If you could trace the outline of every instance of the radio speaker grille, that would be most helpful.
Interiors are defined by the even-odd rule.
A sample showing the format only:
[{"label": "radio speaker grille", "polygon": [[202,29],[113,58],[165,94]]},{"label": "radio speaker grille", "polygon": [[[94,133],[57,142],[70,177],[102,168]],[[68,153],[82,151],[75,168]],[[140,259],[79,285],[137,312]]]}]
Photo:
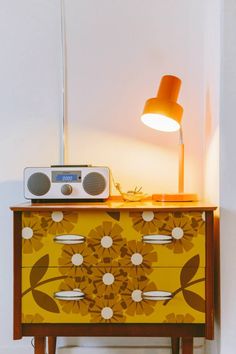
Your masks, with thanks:
[{"label": "radio speaker grille", "polygon": [[90,195],[96,196],[100,194],[105,191],[106,186],[106,182],[104,177],[100,173],[94,172],[90,172],[92,173],[88,173],[83,180],[83,187],[86,193]]},{"label": "radio speaker grille", "polygon": [[29,190],[33,195],[40,196],[45,195],[49,190],[51,185],[49,177],[45,174],[40,172],[39,172],[32,174],[29,178],[27,184]]}]

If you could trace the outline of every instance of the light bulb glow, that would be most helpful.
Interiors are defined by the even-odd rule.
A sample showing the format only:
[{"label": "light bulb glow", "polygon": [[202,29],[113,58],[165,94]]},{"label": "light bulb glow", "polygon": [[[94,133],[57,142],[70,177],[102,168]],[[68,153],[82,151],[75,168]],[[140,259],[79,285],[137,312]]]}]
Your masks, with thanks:
[{"label": "light bulb glow", "polygon": [[141,120],[144,124],[153,129],[165,132],[172,132],[176,131],[180,129],[180,127],[179,123],[175,120],[164,115],[158,114],[144,114],[143,116],[142,114]]}]

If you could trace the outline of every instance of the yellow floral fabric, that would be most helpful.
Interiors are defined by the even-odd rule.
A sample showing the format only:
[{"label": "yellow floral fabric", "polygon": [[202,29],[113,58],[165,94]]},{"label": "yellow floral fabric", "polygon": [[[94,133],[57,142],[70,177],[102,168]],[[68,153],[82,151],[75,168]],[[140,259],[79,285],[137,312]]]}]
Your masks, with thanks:
[{"label": "yellow floral fabric", "polygon": [[179,314],[171,313],[167,315],[166,316],[166,321],[165,319],[164,323],[193,323],[195,321],[194,317],[190,314],[189,313],[185,314]]},{"label": "yellow floral fabric", "polygon": [[205,234],[205,212],[192,212],[190,217],[191,221],[191,225],[194,230],[196,230],[197,233],[201,234]]},{"label": "yellow floral fabric", "polygon": [[41,225],[42,229],[47,230],[48,233],[53,234],[62,234],[66,232],[71,232],[76,224],[78,220],[78,213],[73,212],[59,211],[54,211],[52,212],[42,212],[40,213],[41,221]]},{"label": "yellow floral fabric", "polygon": [[45,236],[45,232],[41,227],[40,222],[37,216],[37,215],[27,213],[23,213],[22,222],[22,252],[26,254],[32,253],[36,251],[37,251],[43,247],[43,239],[46,235]]},{"label": "yellow floral fabric", "polygon": [[165,220],[165,224],[159,229],[163,234],[172,236],[172,242],[165,246],[170,249],[175,253],[180,253],[187,252],[193,248],[193,237],[197,237],[197,231],[192,226],[191,222],[192,220],[187,216],[182,213],[170,213]]},{"label": "yellow floral fabric", "polygon": [[123,228],[117,223],[113,223],[108,221],[104,221],[103,223],[99,225],[94,229],[91,230],[88,235],[88,246],[92,251],[96,253],[97,257],[99,258],[101,262],[108,263],[112,260],[118,258],[120,254],[120,250],[125,243],[125,241],[122,236]]},{"label": "yellow floral fabric", "polygon": [[76,279],[72,278],[66,278],[60,285],[59,290],[62,291],[71,291],[75,289],[79,289],[80,290],[86,294],[86,297],[78,301],[76,300],[58,300],[62,309],[62,311],[68,314],[71,313],[75,313],[73,314],[79,313],[83,316],[87,315],[89,311],[89,306],[94,303],[93,302],[92,298],[88,294],[92,294],[92,288],[91,286],[89,287],[85,277],[82,281],[77,281]]},{"label": "yellow floral fabric", "polygon": [[144,211],[142,212],[130,212],[129,214],[132,220],[133,225],[134,229],[143,234],[151,234],[157,232],[158,232],[159,228],[163,225],[163,220],[159,217],[159,213],[158,213],[151,211]]},{"label": "yellow floral fabric", "polygon": [[121,304],[118,302],[116,298],[112,299],[101,298],[97,298],[95,303],[90,307],[91,321],[91,322],[100,323],[124,323],[126,319],[126,318],[122,310]]},{"label": "yellow floral fabric", "polygon": [[26,315],[22,314],[22,323],[40,323],[44,322],[44,320],[42,316],[40,314],[36,313],[37,314],[28,314]]},{"label": "yellow floral fabric", "polygon": [[129,272],[131,276],[139,276],[151,273],[153,268],[151,263],[157,261],[157,255],[152,245],[143,243],[143,242],[132,240],[133,241],[128,241],[126,245],[121,249],[121,253],[122,257],[119,262],[121,267],[129,267]]},{"label": "yellow floral fabric", "polygon": [[[39,280],[33,290],[31,271],[28,271],[28,285],[23,291],[25,299],[32,292],[33,304],[38,301],[35,313],[39,312],[41,305],[37,288],[43,293],[48,294],[47,301],[52,302],[48,308],[54,309],[55,313],[58,307],[63,315],[63,323],[76,322],[76,315],[83,317],[78,322],[110,323],[135,322],[136,317],[142,322],[148,322],[151,315],[151,322],[155,324],[155,315],[160,323],[190,323],[195,321],[202,323],[204,316],[197,316],[196,303],[193,313],[186,313],[191,307],[191,301],[186,301],[185,296],[188,300],[188,292],[182,294],[180,281],[181,275],[181,269],[188,260],[196,255],[195,248],[195,239],[198,239],[198,249],[204,245],[205,225],[205,213],[197,212],[185,213],[157,212],[149,211],[142,212],[125,212],[113,217],[103,212],[99,213],[91,211],[86,213],[64,211],[29,213],[23,213],[22,224],[22,244],[23,260],[25,254],[33,254],[32,270],[37,262],[47,254],[49,258],[48,270],[39,271]],[[164,290],[173,292],[177,294],[175,300],[169,299],[167,304],[163,301],[148,300],[142,296],[143,292],[153,291]],[[85,295],[84,299],[70,301],[55,299],[53,294],[57,291],[72,291],[79,288]],[[56,235],[71,235],[83,235],[85,243],[73,244],[57,244],[53,241]],[[143,242],[143,235],[167,235],[171,237],[171,244],[155,245]],[[162,270],[166,267],[168,263],[170,268],[176,269],[175,284],[171,289],[167,288],[173,281],[173,277],[168,278]],[[40,317],[33,318],[25,309],[23,323],[40,322]],[[173,308],[175,301],[179,301],[186,314],[179,314]],[[192,291],[204,298],[204,293],[199,284]],[[44,307],[42,320],[47,323],[49,311]],[[204,274],[193,279],[193,285],[204,280]],[[57,274],[51,277],[47,274],[54,269]],[[176,266],[173,260],[178,258],[181,266]],[[54,260],[53,267],[50,262],[52,257]],[[52,314],[50,318],[55,318],[56,314]],[[166,286],[162,287],[161,282]]]},{"label": "yellow floral fabric", "polygon": [[85,243],[74,245],[66,245],[62,247],[62,252],[60,258],[58,259],[58,263],[60,267],[59,269],[61,273],[73,277],[81,277],[84,275],[91,273],[91,266],[97,262],[97,256],[92,251]]},{"label": "yellow floral fabric", "polygon": [[119,294],[122,290],[122,289],[126,288],[128,280],[128,269],[119,268],[117,263],[113,263],[111,266],[94,268],[92,272],[89,277],[92,283],[93,287],[93,295],[102,297],[103,296],[108,297],[112,294]]},{"label": "yellow floral fabric", "polygon": [[154,310],[156,303],[155,301],[147,300],[144,298],[142,298],[142,293],[144,292],[157,290],[157,286],[154,282],[150,282],[147,278],[143,277],[142,278],[129,280],[127,285],[125,289],[121,293],[121,304],[127,315],[132,316],[145,314],[147,316],[154,312]]}]

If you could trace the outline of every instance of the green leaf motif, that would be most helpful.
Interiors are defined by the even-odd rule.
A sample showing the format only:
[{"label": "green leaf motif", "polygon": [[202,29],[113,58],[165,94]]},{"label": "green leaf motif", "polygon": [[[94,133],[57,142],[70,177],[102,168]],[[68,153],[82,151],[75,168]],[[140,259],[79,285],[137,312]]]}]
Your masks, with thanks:
[{"label": "green leaf motif", "polygon": [[194,309],[200,312],[205,312],[205,300],[199,295],[191,291],[184,289],[183,291],[183,295],[185,299],[185,300],[188,304],[190,306]]},{"label": "green leaf motif", "polygon": [[37,261],[33,266],[30,273],[30,281],[31,287],[35,287],[37,283],[41,280],[47,271],[49,264],[49,256],[50,255],[46,254]]},{"label": "green leaf motif", "polygon": [[120,220],[120,212],[107,212],[108,215],[114,219],[118,221]]},{"label": "green leaf motif", "polygon": [[189,282],[195,275],[198,269],[200,261],[200,258],[198,254],[187,261],[184,265],[181,271],[180,277],[181,287],[185,287]]},{"label": "green leaf motif", "polygon": [[59,313],[60,312],[56,302],[54,301],[55,300],[45,293],[41,291],[33,289],[32,292],[33,297],[38,306],[42,308],[47,311],[55,313]]}]

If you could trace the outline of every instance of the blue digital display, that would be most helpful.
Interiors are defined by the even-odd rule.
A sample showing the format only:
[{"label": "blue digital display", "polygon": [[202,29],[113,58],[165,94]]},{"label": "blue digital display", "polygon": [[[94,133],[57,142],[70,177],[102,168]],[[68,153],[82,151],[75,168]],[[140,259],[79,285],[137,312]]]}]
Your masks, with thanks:
[{"label": "blue digital display", "polygon": [[77,176],[78,178],[77,174],[60,174],[56,175],[56,182],[76,182],[77,180]]},{"label": "blue digital display", "polygon": [[52,182],[55,183],[81,183],[81,171],[52,171]]}]

